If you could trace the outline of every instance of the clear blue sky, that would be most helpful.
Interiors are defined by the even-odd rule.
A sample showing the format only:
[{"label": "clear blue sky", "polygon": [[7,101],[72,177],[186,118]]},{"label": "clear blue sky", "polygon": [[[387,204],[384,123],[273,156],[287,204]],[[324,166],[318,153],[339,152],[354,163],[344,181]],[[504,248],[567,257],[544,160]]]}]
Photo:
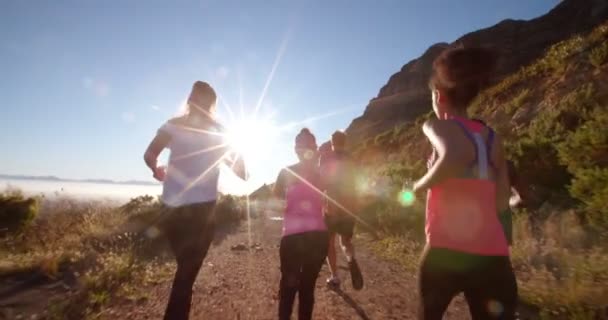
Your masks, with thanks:
[{"label": "clear blue sky", "polygon": [[[249,0],[148,1],[140,0],[114,1],[22,1],[2,0],[0,4],[0,150],[0,173],[54,175],[69,178],[94,178],[151,180],[150,175],[142,160],[142,153],[158,127],[173,114],[187,96],[193,80],[208,80],[235,110],[242,100],[246,114],[251,114],[282,46],[283,51],[261,108],[262,114],[271,115],[274,123],[281,124],[335,112],[339,114],[306,124],[322,142],[336,129],[345,128],[353,118],[362,114],[366,104],[402,65],[421,54],[433,43],[452,41],[467,32],[490,26],[505,18],[528,19],[541,15],[557,4],[558,0],[460,0],[456,1],[438,0],[281,0],[277,1]],[[272,181],[280,167],[295,160],[291,143],[297,127],[273,141],[267,157],[252,166],[254,181]],[[227,110],[220,103],[220,116],[228,118]]]}]

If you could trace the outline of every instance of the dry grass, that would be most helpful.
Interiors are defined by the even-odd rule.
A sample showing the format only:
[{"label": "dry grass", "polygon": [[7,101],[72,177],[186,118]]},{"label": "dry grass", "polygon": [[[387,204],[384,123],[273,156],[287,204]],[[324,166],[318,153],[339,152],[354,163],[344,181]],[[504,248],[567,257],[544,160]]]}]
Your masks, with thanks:
[{"label": "dry grass", "polygon": [[[542,208],[538,214],[546,216],[545,220],[539,223],[533,228],[527,214],[519,213],[514,218],[514,245],[512,249],[512,262],[517,273],[520,300],[525,304],[540,308],[539,317],[549,319],[559,318],[564,319],[597,319],[607,311],[608,303],[608,248],[606,244],[607,234],[583,226],[574,212],[552,212],[550,208]],[[421,251],[424,245],[418,238],[403,236],[389,236],[372,244],[374,250],[383,256],[401,263],[407,272],[413,272],[417,270]]]},{"label": "dry grass", "polygon": [[[73,293],[51,300],[47,309],[47,317],[53,319],[77,319],[90,318],[104,311],[104,307],[112,300],[120,299],[135,300],[145,298],[144,288],[148,285],[169,278],[174,264],[162,258],[167,256],[163,246],[151,239],[142,239],[139,232],[144,230],[144,225],[139,226],[139,230],[133,224],[133,217],[140,217],[148,212],[152,216],[157,205],[154,201],[140,203],[140,207],[128,212],[112,203],[102,202],[84,202],[66,198],[44,200],[41,212],[31,225],[18,233],[0,238],[0,276],[6,279],[17,273],[42,274],[51,281],[66,278],[76,278],[77,282],[72,289]],[[155,251],[153,255],[148,254],[151,245]]]},{"label": "dry grass", "polygon": [[[171,279],[175,266],[165,240],[156,226],[161,207],[157,199],[150,196],[141,196],[120,207],[115,203],[95,201],[79,201],[68,198],[41,199],[42,207],[36,219],[18,232],[0,236],[0,280],[19,274],[42,275],[50,281],[68,279],[76,279],[69,293],[51,298],[46,309],[45,318],[54,319],[94,319],[106,312],[109,304],[120,301],[136,301],[147,298],[146,291],[149,286]],[[224,214],[216,222],[221,226],[239,222],[244,216],[237,198],[226,196],[219,201],[219,208]]]},{"label": "dry grass", "polygon": [[516,216],[515,222],[516,238],[512,253],[512,260],[517,272],[520,297],[523,301],[535,305],[542,306],[544,314],[555,316],[559,314],[571,318],[582,318],[598,310],[605,309],[608,305],[608,252],[606,244],[606,234],[584,227],[579,223],[578,218],[574,212],[551,212],[549,218],[537,227],[542,236],[536,238],[532,233],[529,219],[523,215]]},{"label": "dry grass", "polygon": [[87,239],[106,233],[112,232],[116,226],[124,222],[126,218],[112,208],[101,203],[90,203],[80,202],[64,198],[52,201],[45,200],[39,217],[27,228],[19,233],[0,239],[0,273],[6,273],[12,270],[41,267],[56,264],[66,259],[76,259],[82,257],[84,253],[83,243]]}]

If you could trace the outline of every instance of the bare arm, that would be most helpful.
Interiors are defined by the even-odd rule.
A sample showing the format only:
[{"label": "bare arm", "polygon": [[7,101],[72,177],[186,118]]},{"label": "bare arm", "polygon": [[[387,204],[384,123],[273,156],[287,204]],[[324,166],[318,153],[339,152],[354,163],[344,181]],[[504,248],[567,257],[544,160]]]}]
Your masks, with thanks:
[{"label": "bare arm", "polygon": [[414,191],[418,192],[426,190],[450,177],[456,176],[463,169],[458,164],[466,160],[466,156],[461,148],[455,147],[453,143],[448,143],[448,137],[453,136],[455,132],[448,122],[437,120],[428,120],[423,127],[423,131],[437,152],[438,158],[432,166],[423,177],[418,180],[414,185]]},{"label": "bare arm", "polygon": [[236,175],[240,178],[244,180],[248,180],[249,176],[249,172],[247,170],[244,159],[243,158],[240,154],[235,154],[227,160],[227,164]]},{"label": "bare arm", "polygon": [[164,148],[166,148],[170,140],[170,136],[167,132],[159,131],[149,145],[144,154],[144,160],[146,164],[152,171],[154,176],[158,179],[157,174],[157,161],[158,157]]}]

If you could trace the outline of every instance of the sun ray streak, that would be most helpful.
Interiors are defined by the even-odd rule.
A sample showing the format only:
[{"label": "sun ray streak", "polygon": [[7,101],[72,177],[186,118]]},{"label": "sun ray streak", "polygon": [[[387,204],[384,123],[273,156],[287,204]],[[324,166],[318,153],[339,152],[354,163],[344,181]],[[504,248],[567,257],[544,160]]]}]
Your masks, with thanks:
[{"label": "sun ray streak", "polygon": [[279,65],[283,55],[286,50],[289,41],[290,35],[290,30],[288,30],[285,35],[279,48],[274,62],[263,89],[257,102],[254,111],[256,115],[264,100],[271,82],[272,82],[275,73],[278,66]]},{"label": "sun ray streak", "polygon": [[229,146],[225,143],[217,145],[207,148],[200,150],[199,150],[186,154],[173,157],[173,160],[177,161],[189,158],[198,155],[202,154],[216,150]]},{"label": "sun ray streak", "polygon": [[252,245],[251,226],[251,220],[250,201],[249,194],[247,194],[246,197],[246,213],[247,217],[248,237],[248,245],[251,250]]},{"label": "sun ray streak", "polygon": [[205,130],[192,127],[185,126],[179,125],[175,125],[181,129],[198,133],[208,134],[211,135],[225,137],[225,134],[221,132]]},{"label": "sun ray streak", "polygon": [[350,210],[332,198],[327,195],[326,193],[319,189],[307,180],[296,173],[292,170],[286,167],[285,169],[295,177],[313,189],[313,190],[321,195],[333,204],[351,216],[366,227],[373,230],[374,229],[372,226],[361,219]]},{"label": "sun ray streak", "polygon": [[241,70],[239,67],[237,70],[237,81],[239,92],[239,115],[242,119],[244,116],[244,105],[243,88],[242,81]]},{"label": "sun ray streak", "polygon": [[178,195],[178,197],[180,197],[186,192],[189,190],[201,180],[210,172],[218,166],[223,161],[224,161],[227,156],[230,152],[230,150],[226,152],[216,161],[200,175],[186,186]]},{"label": "sun ray streak", "polygon": [[310,124],[315,122],[321,120],[334,116],[341,114],[350,110],[350,108],[345,108],[343,109],[337,110],[325,113],[320,115],[312,116],[302,120],[298,121],[293,121],[286,124],[277,128],[279,131],[284,132],[282,131],[287,131],[295,127],[307,124]]},{"label": "sun ray streak", "polygon": [[231,161],[233,162],[230,164],[230,168],[233,169],[234,169],[235,166],[240,159],[241,159],[242,155],[240,153],[236,153],[236,155]]}]

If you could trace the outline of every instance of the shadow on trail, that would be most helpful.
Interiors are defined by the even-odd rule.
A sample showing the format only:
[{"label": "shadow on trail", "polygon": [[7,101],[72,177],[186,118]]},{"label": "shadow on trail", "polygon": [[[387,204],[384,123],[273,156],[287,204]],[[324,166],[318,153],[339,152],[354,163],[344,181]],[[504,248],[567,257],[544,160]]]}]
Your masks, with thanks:
[{"label": "shadow on trail", "polygon": [[364,309],[360,306],[358,304],[355,300],[350,297],[347,293],[343,291],[339,288],[333,288],[331,290],[337,293],[349,306],[353,308],[360,318],[361,319],[366,320],[370,320],[369,316],[366,313]]}]

